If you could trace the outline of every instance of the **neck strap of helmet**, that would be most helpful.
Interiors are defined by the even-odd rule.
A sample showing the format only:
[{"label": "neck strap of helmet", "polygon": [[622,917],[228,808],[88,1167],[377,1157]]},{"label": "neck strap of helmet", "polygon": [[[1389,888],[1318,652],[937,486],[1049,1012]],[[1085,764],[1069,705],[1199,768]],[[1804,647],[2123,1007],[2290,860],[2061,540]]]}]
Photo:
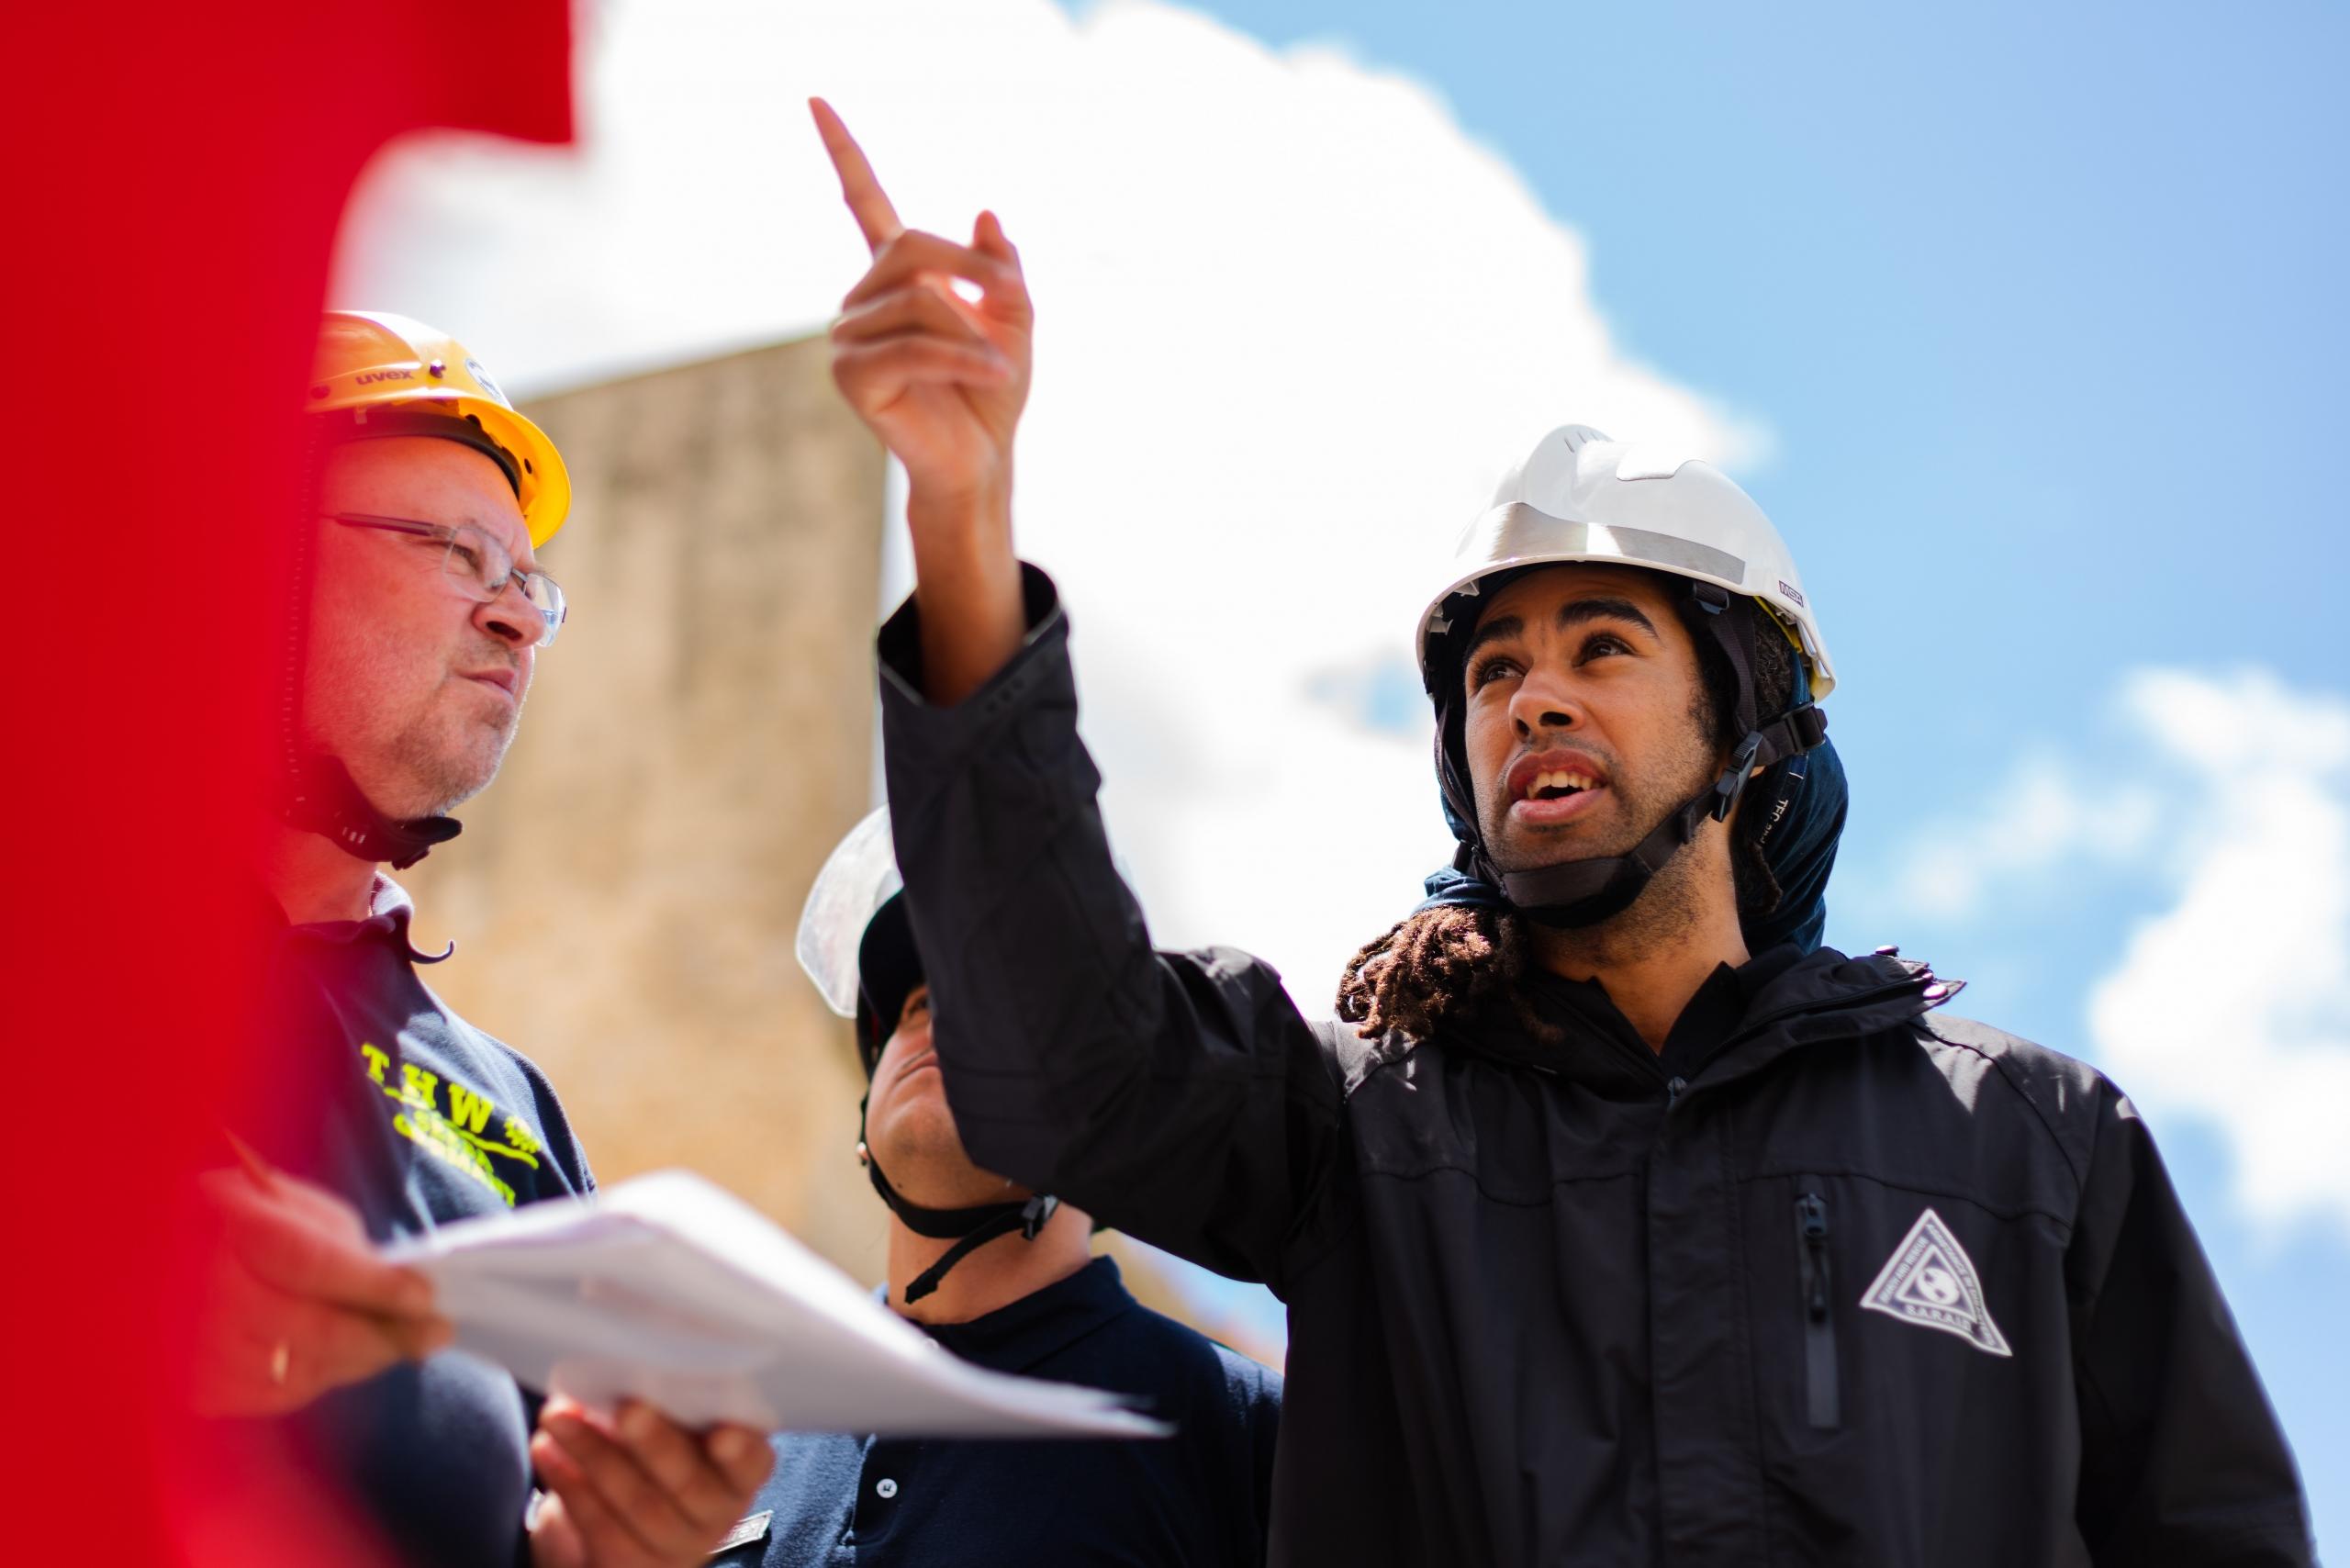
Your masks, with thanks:
[{"label": "neck strap of helmet", "polygon": [[946,1275],[963,1259],[981,1246],[1017,1230],[1025,1240],[1034,1240],[1059,1205],[1058,1197],[1041,1194],[1022,1200],[948,1209],[932,1209],[914,1204],[895,1190],[868,1149],[866,1163],[870,1183],[899,1219],[917,1234],[932,1239],[954,1239],[957,1243],[907,1285],[903,1299],[910,1305],[934,1293]]},{"label": "neck strap of helmet", "polygon": [[424,857],[431,848],[458,835],[462,826],[455,819],[443,816],[401,821],[386,816],[368,801],[340,759],[320,753],[297,756],[291,764],[278,802],[279,814],[288,825],[324,835],[352,857],[372,863],[387,862],[396,869],[404,869]]},{"label": "neck strap of helmet", "polygon": [[1626,856],[1563,863],[1520,872],[1497,872],[1478,847],[1472,869],[1501,889],[1511,903],[1539,924],[1561,929],[1579,928],[1604,921],[1631,905],[1657,872],[1689,843],[1706,820],[1726,820],[1744,792],[1753,769],[1809,749],[1825,734],[1824,716],[1808,705],[1785,713],[1760,729],[1749,730],[1715,783],[1672,813]]}]

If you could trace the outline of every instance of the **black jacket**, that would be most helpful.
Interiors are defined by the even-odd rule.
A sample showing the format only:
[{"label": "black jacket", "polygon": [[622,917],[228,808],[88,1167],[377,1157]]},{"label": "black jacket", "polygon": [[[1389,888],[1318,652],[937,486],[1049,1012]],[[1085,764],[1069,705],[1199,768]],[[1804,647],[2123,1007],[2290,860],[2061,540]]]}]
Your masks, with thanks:
[{"label": "black jacket", "polygon": [[1364,1564],[2287,1564],[2311,1561],[2305,1509],[2289,1454],[2199,1246],[2131,1103],[2092,1069],[1982,1025],[1934,1014],[1931,977],[1898,958],[1775,952],[1707,984],[1660,1059],[1590,988],[1538,980],[1534,1002],[1573,1042],[1548,1051],[1505,1029],[1417,1044],[1304,1020],[1268,966],[1234,950],[1158,954],[1105,846],[1052,587],[1029,570],[1027,645],[986,688],[951,710],[923,703],[912,605],[881,633],[886,759],[895,840],[930,985],[946,1090],[974,1159],[1219,1272],[1266,1282],[1289,1307],[1292,1350],[1275,1478],[1273,1562]]}]

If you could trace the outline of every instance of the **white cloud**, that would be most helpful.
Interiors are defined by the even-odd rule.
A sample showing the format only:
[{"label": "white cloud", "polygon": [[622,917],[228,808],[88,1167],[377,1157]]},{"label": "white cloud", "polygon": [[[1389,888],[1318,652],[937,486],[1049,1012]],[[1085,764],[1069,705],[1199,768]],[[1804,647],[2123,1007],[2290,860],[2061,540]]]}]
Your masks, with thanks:
[{"label": "white cloud", "polygon": [[1888,890],[1866,889],[1863,905],[1885,902],[1906,917],[1961,922],[1976,914],[1994,892],[2012,892],[2019,879],[2044,880],[2084,862],[2110,865],[2143,850],[2157,821],[2157,797],[2150,789],[2127,783],[2094,786],[2056,757],[2036,755],[2019,761],[2008,777],[1985,795],[1980,809],[1965,816],[1936,824],[1921,834],[1908,852]]},{"label": "white cloud", "polygon": [[1581,419],[1730,461],[1759,451],[1760,436],[1617,352],[1588,290],[1583,244],[1423,85],[1319,49],[1277,52],[1192,12],[1127,0],[1071,18],[1046,0],[639,3],[603,7],[587,59],[584,151],[554,152],[442,140],[413,144],[375,170],[347,228],[336,297],[408,311],[453,328],[512,385],[540,387],[813,330],[863,268],[863,253],[802,107],[812,92],[843,108],[910,222],[957,233],[990,205],[1023,250],[1039,307],[1038,379],[1021,448],[1023,550],[1057,574],[1072,610],[1090,735],[1106,775],[1105,808],[1163,943],[1237,942],[1274,960],[1306,1009],[1326,1009],[1344,957],[1403,912],[1448,847],[1423,741],[1372,730],[1315,696],[1331,672],[1403,657],[1436,563],[1495,475],[1550,424]]},{"label": "white cloud", "polygon": [[2237,1204],[2273,1238],[2312,1220],[2350,1232],[2350,1140],[2339,1128],[2339,1107],[2350,1102],[2350,700],[2288,688],[2268,673],[2152,669],[2127,677],[2113,709],[2123,749],[2111,757],[2031,756],[1986,795],[1982,812],[1926,829],[1887,883],[1857,885],[1858,901],[1874,920],[1892,914],[1961,923],[1988,909],[2059,894],[2087,873],[2120,873],[2156,887],[2161,907],[2132,930],[2120,962],[2085,991],[2090,1054],[2162,1126],[2198,1120],[2221,1133],[2230,1156]]},{"label": "white cloud", "polygon": [[2188,790],[2165,827],[2177,890],[2175,903],[2134,930],[2121,965],[2093,989],[2088,1013],[2098,1059],[2148,1108],[2213,1123],[2227,1136],[2241,1204],[2272,1234],[2314,1220],[2350,1235],[2350,1140],[2341,1126],[2341,1107],[2350,1103],[2350,703],[2333,696],[2291,690],[2260,671],[2221,677],[2157,670],[2132,678],[2123,705]]}]

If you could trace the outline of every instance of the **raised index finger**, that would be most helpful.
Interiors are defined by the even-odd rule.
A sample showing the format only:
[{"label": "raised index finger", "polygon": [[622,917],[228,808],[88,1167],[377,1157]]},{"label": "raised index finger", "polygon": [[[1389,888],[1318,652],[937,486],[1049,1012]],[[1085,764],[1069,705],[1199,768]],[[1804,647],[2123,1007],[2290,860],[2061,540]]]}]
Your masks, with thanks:
[{"label": "raised index finger", "polygon": [[836,112],[822,98],[811,98],[810,105],[818,130],[839,177],[845,200],[857,221],[870,250],[877,252],[904,228],[863,152]]}]

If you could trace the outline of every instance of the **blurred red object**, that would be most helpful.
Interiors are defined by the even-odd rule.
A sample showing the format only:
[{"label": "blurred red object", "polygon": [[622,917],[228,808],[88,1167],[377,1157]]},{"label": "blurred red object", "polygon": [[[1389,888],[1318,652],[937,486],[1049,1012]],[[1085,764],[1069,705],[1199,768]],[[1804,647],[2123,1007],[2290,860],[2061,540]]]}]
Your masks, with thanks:
[{"label": "blurred red object", "polygon": [[293,521],[297,413],[337,223],[355,175],[385,141],[408,129],[442,126],[560,143],[572,136],[571,30],[566,1],[225,0],[221,5],[12,5],[0,27],[6,73],[5,405],[8,797],[5,820],[6,1084],[14,1129],[0,1138],[9,1388],[4,1412],[8,1562],[352,1563],[376,1555],[337,1513],[259,1454],[226,1454],[176,1412],[173,1305],[185,1299],[171,1197],[189,1170],[222,1161],[221,1107],[286,1081],[239,1027],[259,949],[240,863],[263,801],[256,737],[270,687],[273,554]]}]

